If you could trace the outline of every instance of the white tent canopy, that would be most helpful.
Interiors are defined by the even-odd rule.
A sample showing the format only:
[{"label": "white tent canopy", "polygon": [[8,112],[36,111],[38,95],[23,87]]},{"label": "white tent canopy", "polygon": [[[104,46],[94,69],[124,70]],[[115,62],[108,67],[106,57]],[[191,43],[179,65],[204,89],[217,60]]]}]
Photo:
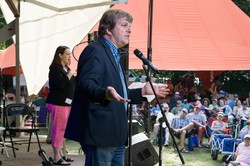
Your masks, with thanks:
[{"label": "white tent canopy", "polygon": [[[122,1],[104,0],[70,0],[72,1],[64,0],[26,0],[25,2],[21,1],[20,4],[20,19],[19,17],[20,25],[19,31],[20,37],[20,60],[26,80],[29,95],[33,94],[37,94],[48,79],[49,66],[53,58],[56,48],[60,45],[65,45],[72,48],[83,39],[99,20],[103,13],[113,4],[119,3]],[[0,6],[7,23],[9,23],[15,19],[13,14],[9,8],[5,1],[0,1]]]}]

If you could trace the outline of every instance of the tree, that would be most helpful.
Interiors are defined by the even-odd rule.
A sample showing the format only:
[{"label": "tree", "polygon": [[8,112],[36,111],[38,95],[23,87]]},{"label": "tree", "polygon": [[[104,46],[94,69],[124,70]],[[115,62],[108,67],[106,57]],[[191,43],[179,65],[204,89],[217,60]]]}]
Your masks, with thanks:
[{"label": "tree", "polygon": [[[0,50],[3,50],[12,44],[13,44],[13,41],[11,37],[10,39],[9,39],[6,41],[2,43],[0,43]],[[0,29],[6,25],[6,22],[3,16],[2,10],[0,8]]]},{"label": "tree", "polygon": [[233,0],[233,1],[243,12],[249,16],[250,16],[250,0]]},{"label": "tree", "polygon": [[246,71],[226,71],[222,73],[219,77],[220,82],[221,80],[222,85],[222,89],[227,92],[231,94],[237,94],[243,98],[244,99],[248,96],[248,92],[250,92],[250,71],[248,70]]}]

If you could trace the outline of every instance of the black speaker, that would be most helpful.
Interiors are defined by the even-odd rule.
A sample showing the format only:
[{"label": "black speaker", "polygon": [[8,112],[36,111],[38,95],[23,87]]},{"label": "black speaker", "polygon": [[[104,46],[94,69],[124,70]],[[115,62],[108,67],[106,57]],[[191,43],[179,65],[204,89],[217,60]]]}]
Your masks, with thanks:
[{"label": "black speaker", "polygon": [[[152,166],[158,163],[159,162],[158,155],[156,151],[150,142],[148,137],[143,133],[140,133],[132,136],[131,156],[131,161],[133,166]],[[128,161],[128,156],[129,148],[126,148],[125,151],[125,165],[127,165]]]}]

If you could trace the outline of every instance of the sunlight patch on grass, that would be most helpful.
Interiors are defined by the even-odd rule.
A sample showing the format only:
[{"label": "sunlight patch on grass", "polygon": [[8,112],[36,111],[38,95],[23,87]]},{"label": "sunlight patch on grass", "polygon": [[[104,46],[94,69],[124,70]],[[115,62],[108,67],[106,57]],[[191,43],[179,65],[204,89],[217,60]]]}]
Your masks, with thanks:
[{"label": "sunlight patch on grass", "polygon": [[[221,166],[222,162],[221,159],[223,155],[224,154],[219,154],[218,159],[216,160],[212,160],[210,153],[210,150],[209,150],[205,148],[195,148],[195,150],[187,153],[181,153],[185,163],[185,166]],[[179,156],[176,150],[172,147],[163,147],[162,154],[162,165],[165,166],[183,166],[183,165]],[[159,149],[158,146],[154,146],[157,152],[158,153],[159,153]],[[156,166],[159,164],[157,163],[155,166]]]}]

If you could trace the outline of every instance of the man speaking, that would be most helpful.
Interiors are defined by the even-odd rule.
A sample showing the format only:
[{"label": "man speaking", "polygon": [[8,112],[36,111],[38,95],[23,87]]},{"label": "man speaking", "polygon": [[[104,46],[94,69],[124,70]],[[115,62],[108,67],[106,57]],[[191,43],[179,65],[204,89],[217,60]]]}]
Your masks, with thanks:
[{"label": "man speaking", "polygon": [[[136,89],[128,90],[123,70],[120,64],[120,48],[129,43],[129,39],[131,31],[131,26],[133,19],[131,15],[123,10],[116,9],[112,9],[105,12],[102,17],[99,24],[98,34],[99,38],[98,41],[91,43],[84,49],[80,56],[78,64],[75,94],[70,115],[68,121],[65,137],[80,143],[85,154],[85,166],[124,166],[124,157],[125,147],[128,137],[128,132],[127,105],[129,101],[132,104],[141,103],[143,100],[143,95],[150,94],[154,94],[148,82],[142,89]],[[155,90],[158,97],[165,97],[168,93],[167,85],[155,85]]]}]

